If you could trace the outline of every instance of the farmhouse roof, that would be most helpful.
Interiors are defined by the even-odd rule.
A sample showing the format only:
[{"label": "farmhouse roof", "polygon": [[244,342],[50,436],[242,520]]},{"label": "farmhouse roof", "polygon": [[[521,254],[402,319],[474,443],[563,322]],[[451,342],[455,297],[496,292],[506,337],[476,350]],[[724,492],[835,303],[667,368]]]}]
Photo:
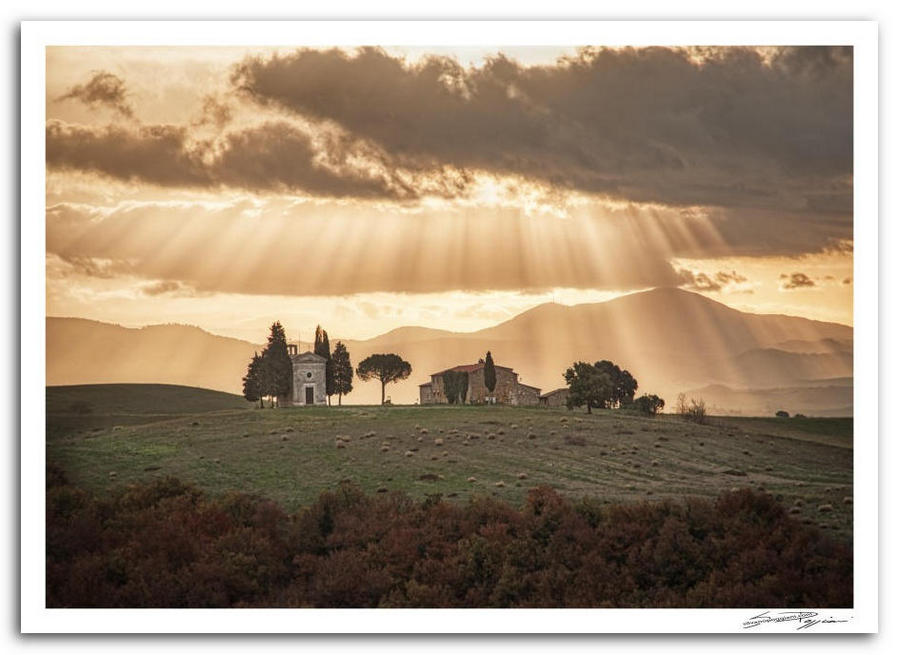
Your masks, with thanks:
[{"label": "farmhouse roof", "polygon": [[529,385],[519,382],[519,386],[522,387],[528,388],[536,391],[540,394],[540,388],[535,386]]},{"label": "farmhouse roof", "polygon": [[[448,371],[465,372],[470,373],[482,369],[485,365],[483,361],[478,363],[472,364],[460,365],[442,370],[431,374],[431,376],[440,375]],[[503,366],[495,365],[495,369],[501,369],[510,371],[514,371],[512,368]]]},{"label": "farmhouse roof", "polygon": [[546,398],[562,393],[569,393],[569,389],[566,387],[562,387],[564,388],[559,388],[541,395],[540,398]]}]

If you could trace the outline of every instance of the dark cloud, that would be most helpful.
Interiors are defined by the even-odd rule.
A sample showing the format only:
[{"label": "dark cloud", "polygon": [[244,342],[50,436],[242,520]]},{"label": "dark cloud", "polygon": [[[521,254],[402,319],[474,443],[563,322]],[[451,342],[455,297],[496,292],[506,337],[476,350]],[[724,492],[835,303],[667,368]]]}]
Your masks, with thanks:
[{"label": "dark cloud", "polygon": [[681,269],[677,271],[679,277],[680,285],[685,288],[697,291],[704,291],[715,292],[721,290],[722,285],[711,278],[706,274],[701,272],[695,272],[685,269]]},{"label": "dark cloud", "polygon": [[723,271],[716,272],[716,280],[721,284],[726,284],[733,283],[738,284],[747,281],[746,277],[737,273],[733,269],[731,272]]},{"label": "dark cloud", "polygon": [[77,100],[92,108],[104,106],[109,108],[129,119],[134,117],[133,109],[127,98],[127,93],[125,82],[117,76],[108,72],[100,71],[94,73],[91,79],[84,85],[75,85],[64,94],[56,99],[57,101],[72,100]]},{"label": "dark cloud", "polygon": [[234,86],[258,104],[275,106],[310,119],[336,123],[352,134],[375,144],[397,163],[411,169],[432,170],[438,165],[519,175],[561,187],[641,202],[802,211],[848,213],[852,157],[852,55],[847,49],[795,48],[782,50],[768,63],[753,48],[715,48],[698,64],[687,50],[663,48],[587,49],[552,66],[523,66],[500,55],[479,68],[464,68],[450,58],[432,57],[410,64],[379,49],[365,48],[352,55],[340,50],[300,50],[290,54],[249,58],[234,68]]},{"label": "dark cloud", "polygon": [[[89,127],[50,121],[47,126],[47,164],[50,169],[88,171],[123,180],[164,186],[209,189],[231,187],[258,192],[293,192],[325,197],[409,201],[427,196],[456,197],[470,192],[476,172],[523,178],[559,191],[572,190],[641,204],[643,212],[661,214],[653,228],[667,239],[671,256],[688,258],[745,255],[791,255],[828,250],[852,253],[852,50],[844,48],[784,48],[768,59],[750,47],[585,49],[552,65],[527,66],[499,55],[479,67],[465,68],[449,57],[429,57],[411,63],[372,47],[349,53],[339,50],[297,50],[289,54],[245,59],[233,67],[232,84],[239,97],[213,94],[204,99],[201,114],[192,124]],[[87,84],[72,88],[65,96],[130,112],[124,81],[109,73],[99,73]],[[238,102],[249,98],[252,109],[269,108],[295,117],[238,128],[231,119]],[[700,215],[700,220],[671,221],[672,209]]]},{"label": "dark cloud", "polygon": [[259,191],[298,191],[320,196],[398,199],[415,196],[413,191],[388,173],[354,168],[347,164],[347,152],[339,153],[334,149],[327,168],[316,161],[317,152],[307,134],[284,122],[269,122],[242,130],[229,132],[215,140],[192,140],[188,129],[183,126],[170,125],[89,127],[49,121],[46,130],[46,162],[51,169],[90,171],[125,181],[141,181],[163,186],[213,188],[227,186]]},{"label": "dark cloud", "polygon": [[81,254],[74,251],[66,253],[53,252],[66,266],[57,272],[63,277],[68,277],[74,275],[80,275],[103,279],[113,279],[132,272],[132,268],[129,262],[119,258],[101,257],[96,257],[90,254]]},{"label": "dark cloud", "polygon": [[213,126],[221,130],[227,126],[233,119],[233,111],[231,105],[227,102],[221,100],[215,95],[207,95],[203,101],[200,117],[191,124],[196,126],[209,125]]},{"label": "dark cloud", "polygon": [[721,271],[717,272],[712,276],[702,272],[694,272],[687,269],[679,269],[677,272],[681,287],[697,291],[707,291],[714,292],[721,291],[725,286],[742,283],[747,281],[746,277],[737,273],[736,271]]},{"label": "dark cloud", "polygon": [[805,287],[813,287],[817,285],[814,280],[804,273],[800,272],[796,272],[789,275],[785,274],[781,274],[779,278],[783,280],[780,288],[787,290],[795,289]]},{"label": "dark cloud", "polygon": [[174,292],[180,291],[184,288],[182,284],[176,281],[168,280],[148,284],[141,287],[141,292],[146,295],[151,296],[155,296],[167,294],[171,294]]}]

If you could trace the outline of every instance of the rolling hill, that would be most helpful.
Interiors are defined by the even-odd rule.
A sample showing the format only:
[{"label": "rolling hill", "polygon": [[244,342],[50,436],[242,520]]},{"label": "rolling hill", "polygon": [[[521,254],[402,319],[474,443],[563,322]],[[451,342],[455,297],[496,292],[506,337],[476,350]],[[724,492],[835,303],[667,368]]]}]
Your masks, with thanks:
[{"label": "rolling hill", "polygon": [[[549,390],[563,385],[562,372],[576,360],[611,359],[631,371],[640,383],[639,391],[658,393],[672,403],[679,392],[720,385],[733,391],[722,410],[754,413],[767,406],[774,388],[789,394],[799,404],[783,407],[793,413],[820,414],[851,413],[846,399],[852,399],[852,327],[782,315],[761,315],[741,312],[697,294],[675,289],[656,289],[597,303],[571,306],[543,304],[498,325],[475,332],[459,333],[420,327],[402,327],[366,341],[344,340],[354,364],[374,352],[396,352],[412,363],[412,378],[387,388],[394,403],[415,403],[418,385],[428,379],[429,374],[457,364],[474,362],[490,349],[497,364],[514,367],[522,381]],[[192,326],[164,325],[132,329],[80,319],[47,318],[47,384],[76,384],[106,382],[151,382],[189,385],[239,393],[247,361],[262,346],[214,335]],[[378,403],[378,384],[358,382],[347,403]],[[340,333],[339,326],[329,326],[333,334]],[[834,380],[828,384],[816,384],[821,380]]]}]

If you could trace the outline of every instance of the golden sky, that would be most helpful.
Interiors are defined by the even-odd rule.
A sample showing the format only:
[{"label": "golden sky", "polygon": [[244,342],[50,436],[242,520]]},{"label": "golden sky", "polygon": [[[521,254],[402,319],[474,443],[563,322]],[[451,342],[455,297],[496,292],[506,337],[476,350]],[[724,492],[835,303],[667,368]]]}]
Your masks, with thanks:
[{"label": "golden sky", "polygon": [[310,334],[319,322],[335,337],[365,339],[406,324],[467,331],[488,327],[543,302],[585,303],[658,286],[682,286],[744,311],[790,314],[852,325],[852,54],[843,48],[658,48],[389,48],[308,50],[292,48],[114,48],[56,47],[47,49],[47,313],[52,316],[75,316],[133,326],[171,322],[197,325],[216,333],[262,342],[271,321],[282,320],[291,335]]}]

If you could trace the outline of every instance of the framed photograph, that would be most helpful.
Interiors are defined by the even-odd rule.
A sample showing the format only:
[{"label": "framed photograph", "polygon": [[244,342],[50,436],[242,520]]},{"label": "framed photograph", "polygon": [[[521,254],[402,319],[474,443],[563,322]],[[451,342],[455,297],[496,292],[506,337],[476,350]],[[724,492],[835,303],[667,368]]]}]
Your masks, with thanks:
[{"label": "framed photograph", "polygon": [[864,22],[24,22],[22,28],[22,348],[22,632],[872,632],[877,630],[877,49],[875,24]]}]

